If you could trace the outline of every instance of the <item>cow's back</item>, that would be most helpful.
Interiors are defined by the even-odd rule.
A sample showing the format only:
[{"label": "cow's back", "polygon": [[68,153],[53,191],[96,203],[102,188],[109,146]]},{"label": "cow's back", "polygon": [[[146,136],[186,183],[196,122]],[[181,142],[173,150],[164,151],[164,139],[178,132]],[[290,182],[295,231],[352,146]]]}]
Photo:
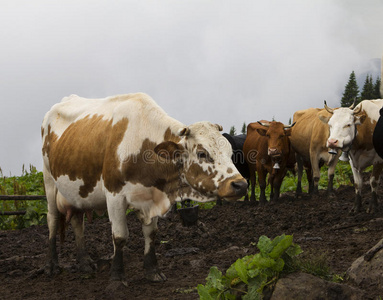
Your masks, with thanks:
[{"label": "cow's back", "polygon": [[[53,107],[45,116],[42,127],[44,164],[56,182],[60,185],[60,180],[70,180],[73,186],[76,180],[80,180],[79,187],[80,191],[79,195],[86,199],[91,192],[104,190],[100,185],[102,176],[104,186],[110,191],[118,191],[124,181],[121,172],[121,164],[141,151],[144,146],[154,145],[163,141],[166,133],[166,126],[177,128],[183,127],[181,123],[169,117],[148,95],[142,93],[132,94],[115,96],[102,99],[86,99],[73,95],[64,99]],[[65,187],[64,196],[69,197],[69,191]],[[169,129],[167,133],[170,137],[174,130]]]},{"label": "cow's back", "polygon": [[326,128],[327,124],[325,124],[318,118],[318,113],[324,113],[328,114],[324,109],[314,108],[308,108],[310,109],[301,110],[294,113],[293,122],[296,122],[295,126],[292,129],[290,139],[293,148],[295,152],[299,154],[307,160],[308,160],[310,155],[310,151],[318,151],[325,146],[326,141],[328,137],[328,129]]}]

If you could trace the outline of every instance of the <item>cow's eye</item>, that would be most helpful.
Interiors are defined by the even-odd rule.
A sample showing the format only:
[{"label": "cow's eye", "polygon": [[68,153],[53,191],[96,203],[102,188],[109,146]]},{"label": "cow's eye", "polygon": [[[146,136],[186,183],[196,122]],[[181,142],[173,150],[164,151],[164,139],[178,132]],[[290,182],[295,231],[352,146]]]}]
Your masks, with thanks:
[{"label": "cow's eye", "polygon": [[204,161],[209,163],[213,163],[214,161],[207,152],[199,151],[198,153],[197,151],[197,156],[199,160]]},{"label": "cow's eye", "polygon": [[197,157],[200,159],[206,159],[207,158],[207,154],[204,152],[197,152]]}]

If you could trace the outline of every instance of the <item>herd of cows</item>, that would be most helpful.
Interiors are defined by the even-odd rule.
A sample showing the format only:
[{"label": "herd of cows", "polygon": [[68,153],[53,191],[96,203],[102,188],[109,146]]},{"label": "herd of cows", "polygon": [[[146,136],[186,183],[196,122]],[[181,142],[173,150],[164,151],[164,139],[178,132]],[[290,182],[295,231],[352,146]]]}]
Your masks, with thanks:
[{"label": "herd of cows", "polygon": [[265,187],[269,181],[271,187],[271,202],[278,199],[282,181],[288,169],[298,168],[298,178],[297,193],[302,193],[301,182],[302,174],[305,169],[310,185],[309,192],[315,193],[318,189],[320,166],[324,163],[328,164],[329,192],[331,192],[335,166],[342,153],[342,157],[349,157],[354,176],[356,193],[354,211],[360,211],[362,182],[361,173],[366,166],[374,165],[370,181],[373,197],[368,210],[373,211],[377,209],[376,187],[383,165],[383,161],[379,156],[383,156],[383,122],[379,115],[383,113],[383,100],[364,100],[355,107],[333,109],[326,105],[323,109],[309,109],[298,111],[294,114],[293,124],[287,125],[274,121],[261,121],[248,124],[247,135],[235,136],[220,133],[222,126],[206,122],[200,122],[187,126],[169,116],[146,94],[138,93],[110,97],[103,99],[87,99],[72,95],[55,104],[45,116],[42,125],[44,180],[48,205],[49,249],[44,272],[49,275],[60,273],[56,245],[56,234],[65,228],[65,223],[71,223],[75,235],[78,261],[82,270],[88,272],[95,269],[95,264],[86,252],[84,240],[84,214],[91,218],[93,210],[100,213],[107,211],[111,223],[114,252],[111,268],[111,280],[124,280],[123,250],[129,234],[126,222],[126,212],[128,208],[135,209],[141,222],[145,240],[144,261],[145,277],[152,281],[164,281],[166,277],[158,267],[154,245],[158,217],[166,214],[174,203],[186,199],[202,202],[220,199],[235,200],[248,196],[248,179],[251,187],[250,201],[255,201],[254,188],[257,176],[261,191],[259,202],[266,203]]}]

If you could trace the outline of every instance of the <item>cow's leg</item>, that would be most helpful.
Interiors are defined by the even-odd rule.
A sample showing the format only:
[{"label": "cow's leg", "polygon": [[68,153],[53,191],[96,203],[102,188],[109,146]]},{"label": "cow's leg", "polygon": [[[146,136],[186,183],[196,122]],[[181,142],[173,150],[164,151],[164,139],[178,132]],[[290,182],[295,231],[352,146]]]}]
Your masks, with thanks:
[{"label": "cow's leg", "polygon": [[111,275],[110,280],[121,281],[125,280],[125,275],[123,259],[123,249],[127,242],[129,234],[126,221],[126,214],[127,206],[125,198],[121,196],[115,197],[109,195],[107,198],[107,205],[109,218],[111,222],[112,228],[112,233],[114,248],[114,255],[112,260],[111,271]]},{"label": "cow's leg", "polygon": [[319,160],[316,154],[314,153],[310,153],[310,158],[313,176],[313,192],[314,194],[318,194],[319,190],[318,186],[319,186],[320,175],[320,171]]},{"label": "cow's leg", "polygon": [[297,154],[296,153],[296,158],[298,169],[298,179],[296,191],[296,197],[298,198],[302,193],[302,186],[301,186],[303,171],[303,160],[301,156]]},{"label": "cow's leg", "polygon": [[154,217],[149,225],[142,222],[142,228],[145,240],[144,261],[144,265],[145,277],[149,280],[155,282],[160,282],[166,280],[166,276],[159,270],[155,252],[155,239],[158,228],[157,225],[158,217]]},{"label": "cow's leg", "polygon": [[251,165],[249,166],[250,170],[250,174],[251,192],[250,201],[254,203],[255,203],[256,199],[255,194],[256,176],[256,171],[253,165]]},{"label": "cow's leg", "polygon": [[312,194],[314,190],[313,173],[312,169],[311,164],[307,166],[306,166],[305,170],[306,172],[306,176],[308,181],[309,187],[308,193],[311,194]]},{"label": "cow's leg", "polygon": [[353,160],[351,157],[350,162],[351,168],[353,173],[355,192],[355,199],[354,204],[351,210],[349,211],[352,213],[356,213],[361,211],[362,199],[361,195],[363,183],[362,176],[362,172],[356,167],[355,166],[353,162]]},{"label": "cow's leg", "polygon": [[[246,202],[250,201],[249,200],[248,190],[244,198],[244,201]],[[250,181],[251,180],[247,179],[248,186],[250,186]]]},{"label": "cow's leg", "polygon": [[370,179],[370,183],[372,195],[372,198],[369,204],[369,207],[367,211],[369,213],[374,213],[376,212],[378,207],[377,198],[377,194],[376,192],[379,181],[380,174],[383,168],[383,164],[374,164],[373,166],[373,170]]},{"label": "cow's leg", "polygon": [[328,172],[328,183],[327,192],[329,196],[333,197],[335,196],[333,186],[334,176],[335,168],[336,164],[332,164],[334,165],[329,165]]},{"label": "cow's leg", "polygon": [[85,248],[84,229],[84,213],[77,212],[72,216],[71,223],[75,235],[76,249],[77,254],[76,258],[79,264],[80,271],[87,273],[93,272],[96,268],[94,261],[90,257],[87,252]]},{"label": "cow's leg", "polygon": [[258,172],[258,180],[260,188],[260,201],[259,199],[260,204],[264,204],[267,203],[265,192],[266,186],[266,179],[267,173],[264,172],[260,170]]},{"label": "cow's leg", "polygon": [[58,256],[57,252],[56,243],[57,232],[59,224],[59,214],[57,206],[56,201],[57,190],[53,180],[49,173],[44,165],[44,181],[46,193],[48,207],[47,220],[49,230],[49,234],[47,259],[46,263],[44,267],[44,273],[50,276],[61,272],[58,262]]},{"label": "cow's leg", "polygon": [[277,173],[275,177],[274,176],[273,184],[273,188],[274,194],[273,192],[273,197],[272,199],[270,195],[270,200],[277,201],[279,198],[280,194],[280,190],[283,179],[284,178],[286,174],[286,170],[282,173],[281,171]]},{"label": "cow's leg", "polygon": [[340,150],[339,153],[336,155],[330,158],[330,160],[328,166],[328,183],[327,192],[330,197],[334,197],[335,196],[333,188],[333,183],[335,170],[340,154]]}]

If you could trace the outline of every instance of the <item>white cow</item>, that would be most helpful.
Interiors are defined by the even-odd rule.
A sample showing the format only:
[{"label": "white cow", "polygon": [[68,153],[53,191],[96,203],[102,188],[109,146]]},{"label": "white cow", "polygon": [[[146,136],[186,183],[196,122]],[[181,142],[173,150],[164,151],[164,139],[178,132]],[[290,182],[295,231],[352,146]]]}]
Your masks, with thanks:
[{"label": "white cow", "polygon": [[201,122],[187,126],[170,117],[146,94],[138,93],[111,97],[103,99],[86,99],[75,95],[65,98],[46,114],[42,126],[44,177],[48,206],[49,246],[48,259],[45,269],[46,273],[51,274],[59,271],[56,243],[56,238],[60,216],[71,222],[75,232],[77,248],[77,259],[84,270],[89,271],[93,264],[85,250],[83,232],[83,216],[86,212],[107,210],[111,222],[114,247],[114,254],[111,271],[111,280],[124,280],[123,248],[128,238],[128,230],[126,222],[126,211],[128,207],[136,209],[141,220],[145,239],[144,266],[146,277],[153,281],[161,281],[166,279],[157,266],[154,244],[158,216],[163,216],[176,201],[180,201],[183,197],[202,202],[216,200],[218,196],[225,199],[237,199],[246,194],[247,182],[238,172],[231,160],[232,151],[230,145],[220,133],[221,127],[207,122]]},{"label": "white cow", "polygon": [[379,116],[379,110],[383,105],[383,99],[365,100],[360,102],[354,109],[346,108],[340,108],[334,109],[330,108],[325,104],[326,110],[331,113],[330,117],[324,115],[320,116],[321,120],[329,125],[330,135],[327,141],[327,147],[341,150],[349,153],[351,159],[350,163],[352,168],[355,185],[355,190],[356,194],[354,206],[352,212],[360,212],[362,203],[361,192],[363,183],[362,176],[363,169],[373,164],[373,170],[370,178],[370,182],[372,194],[372,198],[370,202],[368,212],[375,212],[377,208],[377,199],[376,190],[379,180],[379,176],[383,167],[383,161],[378,155],[373,147],[372,138],[375,126]]}]

